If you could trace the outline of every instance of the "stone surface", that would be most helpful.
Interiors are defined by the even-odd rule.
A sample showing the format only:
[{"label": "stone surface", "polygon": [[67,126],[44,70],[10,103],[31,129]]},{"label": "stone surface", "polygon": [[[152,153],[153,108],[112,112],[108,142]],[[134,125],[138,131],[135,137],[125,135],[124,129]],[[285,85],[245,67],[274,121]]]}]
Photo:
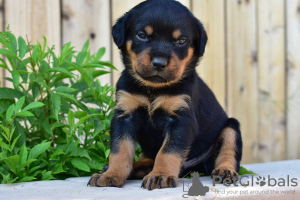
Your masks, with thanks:
[{"label": "stone surface", "polygon": [[[127,181],[125,185],[121,188],[113,188],[87,187],[88,177],[71,178],[64,180],[38,181],[25,183],[16,183],[9,186],[4,184],[0,185],[0,200],[13,200],[17,199],[28,200],[42,199],[47,200],[58,200],[62,199],[66,200],[70,199],[83,200],[94,199],[109,200],[122,199],[120,200],[161,199],[167,200],[186,199],[273,199],[284,199],[288,200],[293,199],[300,199],[300,160],[290,160],[288,161],[274,162],[242,165],[246,168],[255,172],[266,179],[266,185],[262,186],[256,184],[258,176],[254,176],[253,186],[244,187],[239,184],[236,186],[225,186],[221,184],[212,185],[212,180],[209,176],[199,177],[203,185],[209,187],[209,191],[203,196],[192,197],[188,195],[188,185],[192,186],[192,179],[180,179],[180,183],[178,187],[165,189],[157,189],[150,191],[140,188],[141,180]],[[252,177],[242,179],[242,183],[251,182]],[[270,184],[274,185],[275,179],[277,183],[276,186],[268,186],[268,175],[271,179]],[[289,186],[287,186],[287,176],[289,176]],[[281,186],[284,178],[285,186]],[[293,178],[294,183],[290,182]]]}]

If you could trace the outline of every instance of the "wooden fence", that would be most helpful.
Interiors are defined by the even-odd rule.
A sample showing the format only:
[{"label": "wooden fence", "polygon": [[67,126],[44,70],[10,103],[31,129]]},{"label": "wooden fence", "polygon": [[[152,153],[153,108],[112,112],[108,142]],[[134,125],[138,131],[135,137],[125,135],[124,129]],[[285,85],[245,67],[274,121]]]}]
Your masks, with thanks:
[{"label": "wooden fence", "polygon": [[[241,122],[244,146],[243,163],[261,162],[279,160],[300,158],[300,106],[300,0],[181,0],[203,23],[207,31],[209,39],[204,57],[198,69],[200,76],[205,80],[215,93],[218,99],[230,116],[238,118]],[[106,54],[103,60],[111,60],[115,66],[122,70],[122,66],[119,56],[118,50],[112,42],[110,33],[112,24],[119,17],[142,0],[4,0],[0,0],[0,27],[3,31],[9,23],[13,34],[27,36],[33,41],[42,40],[42,34],[47,37],[49,46],[55,44],[57,50],[66,42],[71,41],[74,46],[81,48],[86,39],[90,38],[91,49],[93,53],[98,47],[106,46]],[[119,71],[100,80],[114,85],[119,75]],[[0,77],[5,76],[4,72],[0,70]]]}]

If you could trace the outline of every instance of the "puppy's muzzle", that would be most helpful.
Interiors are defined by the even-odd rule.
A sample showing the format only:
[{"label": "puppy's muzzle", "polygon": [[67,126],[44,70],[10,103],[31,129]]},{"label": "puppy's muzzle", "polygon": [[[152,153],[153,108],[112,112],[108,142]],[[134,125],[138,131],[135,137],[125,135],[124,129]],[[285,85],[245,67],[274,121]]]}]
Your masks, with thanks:
[{"label": "puppy's muzzle", "polygon": [[152,68],[155,70],[161,72],[159,71],[163,71],[167,68],[168,62],[169,61],[165,58],[156,57],[152,59],[151,64]]}]

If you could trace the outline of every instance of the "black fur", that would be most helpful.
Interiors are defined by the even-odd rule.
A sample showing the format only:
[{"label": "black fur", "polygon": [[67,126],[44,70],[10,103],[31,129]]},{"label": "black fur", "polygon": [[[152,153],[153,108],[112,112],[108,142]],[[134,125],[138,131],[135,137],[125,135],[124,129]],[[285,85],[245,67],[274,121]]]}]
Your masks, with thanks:
[{"label": "black fur", "polygon": [[[171,0],[148,0],[138,5],[121,17],[113,27],[112,32],[113,38],[116,44],[121,51],[125,68],[117,84],[117,92],[121,90],[134,94],[143,95],[148,97],[152,101],[157,97],[161,95],[188,95],[191,99],[189,110],[180,110],[176,111],[177,116],[170,115],[161,109],[157,109],[150,118],[147,108],[140,107],[131,113],[124,115],[122,110],[116,109],[114,117],[112,121],[111,140],[111,153],[118,153],[118,141],[125,137],[137,142],[141,145],[144,153],[149,158],[154,159],[160,149],[167,134],[169,138],[168,142],[163,150],[164,153],[176,153],[184,157],[183,152],[189,150],[186,161],[196,159],[207,152],[211,149],[205,158],[199,160],[191,166],[187,165],[182,169],[181,176],[190,171],[196,171],[210,174],[214,168],[215,159],[219,153],[222,142],[218,138],[222,130],[226,127],[232,127],[236,132],[236,160],[237,162],[236,171],[238,171],[242,153],[242,143],[238,120],[228,117],[218,102],[215,96],[209,88],[197,74],[195,69],[200,57],[204,54],[207,37],[206,33],[202,25],[187,8],[183,6],[178,2]],[[188,48],[192,47],[194,50],[191,61],[187,67],[184,76],[178,82],[162,87],[155,87],[148,85],[142,84],[133,76],[133,72],[126,45],[126,41],[132,41],[131,49],[134,53],[138,54],[147,48],[151,48],[150,57],[160,56],[169,59],[171,50],[177,55],[180,60],[186,58],[188,54]],[[141,41],[135,37],[139,31],[149,24],[154,28],[155,35],[146,42]],[[172,39],[172,32],[179,28],[187,39],[186,45],[181,47],[174,46]]]}]

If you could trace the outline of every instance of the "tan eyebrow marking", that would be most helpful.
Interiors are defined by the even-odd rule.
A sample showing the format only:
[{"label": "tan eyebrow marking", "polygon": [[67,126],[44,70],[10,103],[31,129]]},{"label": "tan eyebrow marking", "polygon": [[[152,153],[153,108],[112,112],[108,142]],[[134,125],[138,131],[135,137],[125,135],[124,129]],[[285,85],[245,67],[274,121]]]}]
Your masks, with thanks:
[{"label": "tan eyebrow marking", "polygon": [[153,31],[153,27],[149,25],[148,25],[144,28],[147,34],[148,35],[152,35]]},{"label": "tan eyebrow marking", "polygon": [[175,30],[172,34],[173,38],[175,39],[179,39],[182,33],[181,32],[178,28],[177,30]]}]

